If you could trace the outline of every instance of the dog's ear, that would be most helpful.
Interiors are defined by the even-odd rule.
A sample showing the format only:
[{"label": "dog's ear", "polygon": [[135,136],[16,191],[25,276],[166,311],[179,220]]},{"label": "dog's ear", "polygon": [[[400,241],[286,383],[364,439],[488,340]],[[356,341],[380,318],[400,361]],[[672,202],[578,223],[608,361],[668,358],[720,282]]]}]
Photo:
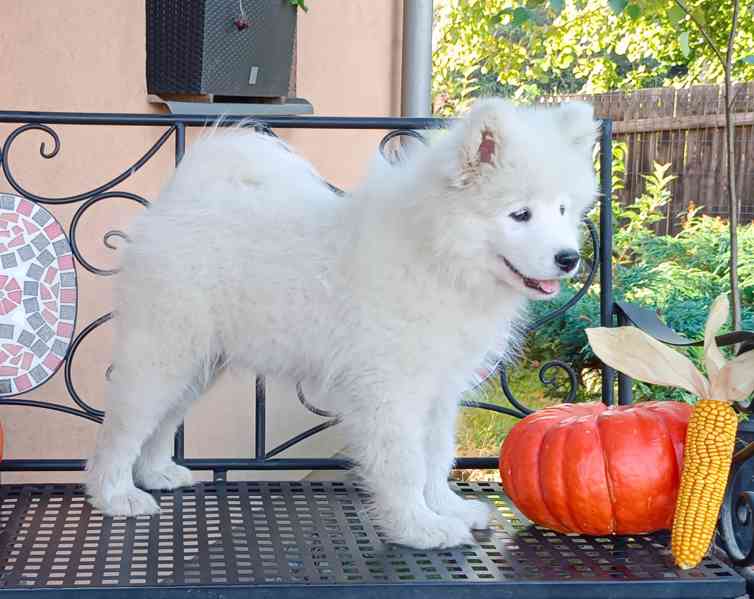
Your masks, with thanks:
[{"label": "dog's ear", "polygon": [[557,109],[562,131],[569,143],[580,151],[591,153],[598,133],[599,124],[594,118],[594,111],[592,105],[588,103],[579,101],[572,101],[560,105]]},{"label": "dog's ear", "polygon": [[504,134],[503,119],[504,112],[509,109],[508,103],[498,99],[478,100],[465,119],[461,130],[462,138],[460,145],[460,181],[462,185],[468,184],[482,176],[486,170],[495,168],[499,165],[503,149]]}]

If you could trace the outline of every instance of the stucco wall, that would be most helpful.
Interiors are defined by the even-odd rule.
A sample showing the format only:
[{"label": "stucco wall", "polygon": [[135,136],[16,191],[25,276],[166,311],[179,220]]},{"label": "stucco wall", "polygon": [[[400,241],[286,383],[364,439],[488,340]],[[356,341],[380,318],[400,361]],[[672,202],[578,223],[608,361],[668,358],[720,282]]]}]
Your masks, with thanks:
[{"label": "stucco wall", "polygon": [[[0,5],[0,110],[119,112],[159,112],[161,107],[147,102],[145,78],[145,25],[144,0],[1,0]],[[328,0],[310,2],[310,12],[298,14],[297,93],[312,102],[318,115],[395,115],[399,110],[401,0]],[[59,156],[45,161],[38,153],[40,140],[49,142],[40,132],[26,133],[16,144],[8,160],[18,180],[35,194],[55,196],[77,193],[97,186],[130,166],[161,134],[157,129],[97,127],[80,128],[56,127],[62,141]],[[252,378],[222,379],[207,399],[194,409],[187,423],[187,455],[249,456],[253,445]],[[46,410],[0,406],[0,418],[6,431],[6,457],[86,457],[93,446],[96,424]],[[322,173],[336,184],[347,187],[359,179],[381,135],[368,132],[298,132],[283,135],[302,153],[313,160]],[[127,229],[129,220],[139,209],[122,199],[95,206],[82,221],[79,242],[86,257],[97,266],[111,267],[117,263],[117,254],[102,245],[102,235],[111,228]],[[110,330],[106,325],[84,340],[76,357],[73,378],[80,395],[94,406],[103,407],[105,369],[109,363]],[[321,420],[304,412],[296,402],[292,383],[272,380],[268,393],[270,446]],[[94,277],[79,267],[80,295],[77,331],[110,308],[110,279]],[[118,187],[153,199],[172,166],[172,147],[169,143],[149,164]],[[336,429],[305,443],[285,455],[329,454],[341,447]],[[25,398],[69,404],[61,371],[52,381]],[[52,208],[66,228],[79,204]],[[34,479],[75,480],[80,474],[34,475]],[[12,190],[0,173],[0,192]],[[0,141],[12,128],[0,124]],[[19,480],[21,475],[5,474],[3,481]]]}]

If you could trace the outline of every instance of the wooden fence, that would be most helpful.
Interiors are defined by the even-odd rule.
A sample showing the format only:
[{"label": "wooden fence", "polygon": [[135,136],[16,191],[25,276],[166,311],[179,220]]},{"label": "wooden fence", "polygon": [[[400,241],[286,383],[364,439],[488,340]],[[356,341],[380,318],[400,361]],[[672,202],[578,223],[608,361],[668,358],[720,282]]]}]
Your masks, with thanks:
[{"label": "wooden fence", "polygon": [[[583,95],[541,99],[546,103],[557,103],[571,99],[583,99],[593,103],[596,115],[601,118],[611,118],[614,122],[614,140],[627,143],[624,189],[619,195],[622,201],[631,202],[644,191],[644,176],[652,171],[653,162],[672,163],[669,173],[677,177],[671,185],[672,199],[660,232],[675,232],[678,227],[678,215],[685,213],[690,205],[703,206],[703,213],[727,218],[727,160],[725,149],[723,89],[717,86],[697,86],[685,89],[660,88],[643,90],[628,94],[616,92],[587,96]],[[754,83],[736,84],[733,108],[736,126],[735,163],[742,222],[754,221]]]}]

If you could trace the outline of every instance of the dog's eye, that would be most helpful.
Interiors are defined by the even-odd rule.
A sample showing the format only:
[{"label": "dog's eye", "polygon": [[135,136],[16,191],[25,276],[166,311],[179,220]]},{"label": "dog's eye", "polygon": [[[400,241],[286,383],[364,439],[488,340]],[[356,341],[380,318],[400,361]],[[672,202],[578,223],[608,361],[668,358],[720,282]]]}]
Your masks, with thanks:
[{"label": "dog's eye", "polygon": [[565,205],[561,204],[559,208],[560,210],[560,214],[563,215],[565,214]]},{"label": "dog's eye", "polygon": [[531,217],[531,213],[528,208],[524,208],[509,214],[510,217],[517,222],[525,222],[529,221]]}]

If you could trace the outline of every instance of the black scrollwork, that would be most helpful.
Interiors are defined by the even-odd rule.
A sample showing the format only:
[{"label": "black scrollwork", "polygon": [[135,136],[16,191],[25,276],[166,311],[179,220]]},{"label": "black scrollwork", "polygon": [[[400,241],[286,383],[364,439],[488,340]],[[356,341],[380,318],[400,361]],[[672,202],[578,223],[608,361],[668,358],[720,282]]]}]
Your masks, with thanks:
[{"label": "black scrollwork", "polygon": [[61,142],[57,133],[49,126],[42,124],[27,124],[19,127],[9,134],[2,147],[2,166],[3,172],[9,184],[21,195],[36,202],[46,204],[63,204],[74,203],[103,194],[121,183],[130,177],[145,165],[160,149],[173,134],[176,129],[175,125],[169,127],[147,151],[144,155],[119,175],[107,182],[95,188],[85,192],[69,196],[53,197],[47,197],[34,194],[26,189],[17,181],[12,172],[9,158],[14,141],[23,133],[33,130],[41,131],[49,135],[54,143],[52,151],[48,152],[44,141],[40,147],[40,155],[46,159],[51,159],[57,155],[61,147]]},{"label": "black scrollwork", "polygon": [[428,143],[424,135],[415,130],[394,130],[391,131],[383,137],[379,145],[379,152],[389,163],[394,164],[400,161],[401,157],[399,152],[394,151],[388,154],[387,147],[389,142],[394,139],[400,137],[407,137],[418,140],[426,146]]},{"label": "black scrollwork", "polygon": [[[113,191],[99,194],[87,200],[77,209],[71,222],[69,239],[74,256],[83,267],[94,274],[102,276],[109,276],[117,273],[119,269],[101,269],[93,265],[84,258],[79,248],[77,235],[79,222],[86,211],[95,204],[102,201],[114,198],[121,198],[133,201],[145,207],[149,206],[149,201],[138,195],[129,192],[121,191]],[[118,230],[111,230],[104,235],[103,242],[106,247],[114,250],[118,248],[110,242],[111,238],[115,237],[127,240],[128,238],[126,234]]]},{"label": "black scrollwork", "polygon": [[747,490],[750,485],[754,469],[751,462],[751,446],[738,454],[734,460],[719,519],[719,540],[730,559],[737,567],[748,567],[754,565],[754,492]]},{"label": "black scrollwork", "polygon": [[296,387],[297,397],[300,403],[310,412],[323,417],[330,418],[334,418],[337,416],[332,413],[316,407],[308,401],[303,391],[301,383],[299,382]]},{"label": "black scrollwork", "polygon": [[64,369],[65,381],[66,388],[70,396],[77,405],[87,414],[97,421],[102,421],[104,416],[104,412],[91,406],[81,399],[73,383],[72,374],[72,367],[75,355],[82,341],[92,332],[109,321],[113,318],[113,313],[109,312],[96,319],[85,327],[74,339],[68,351]]}]

